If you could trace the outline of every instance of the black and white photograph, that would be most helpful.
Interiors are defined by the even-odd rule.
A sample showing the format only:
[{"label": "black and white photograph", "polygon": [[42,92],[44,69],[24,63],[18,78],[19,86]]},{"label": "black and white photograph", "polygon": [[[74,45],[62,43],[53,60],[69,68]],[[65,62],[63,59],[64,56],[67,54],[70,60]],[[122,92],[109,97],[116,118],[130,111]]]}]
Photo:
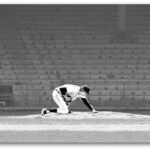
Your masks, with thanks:
[{"label": "black and white photograph", "polygon": [[133,143],[138,144],[150,143],[150,4],[0,4],[0,144],[5,143],[19,143],[78,144],[116,144],[118,143],[129,144]]}]

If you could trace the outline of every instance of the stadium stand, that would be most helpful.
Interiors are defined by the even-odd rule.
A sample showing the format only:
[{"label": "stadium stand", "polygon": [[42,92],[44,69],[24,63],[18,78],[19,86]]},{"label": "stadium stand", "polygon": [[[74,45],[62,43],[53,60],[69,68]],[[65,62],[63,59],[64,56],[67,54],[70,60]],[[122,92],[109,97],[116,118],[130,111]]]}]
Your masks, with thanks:
[{"label": "stadium stand", "polygon": [[[147,11],[145,11],[145,6],[127,6],[127,29],[133,39],[122,43],[112,40],[117,29],[117,14],[118,12],[117,5],[106,5],[80,6],[50,5],[36,6],[32,5],[22,6],[21,5],[7,6],[0,6],[0,17],[1,21],[0,32],[0,83],[13,86],[13,107],[41,107],[50,106],[49,101],[54,105],[52,101],[51,93],[54,87],[58,86],[65,83],[77,84],[79,85],[86,84],[91,87],[91,95],[93,102],[98,108],[115,109],[123,108],[127,109],[138,108],[149,108],[150,92],[150,85],[149,81],[150,77],[149,44],[149,32],[145,29],[149,29],[149,6],[147,6]],[[79,106],[78,101],[73,107]],[[139,17],[141,22],[139,24]]]},{"label": "stadium stand", "polygon": [[136,38],[135,43],[142,44],[149,44],[150,40],[149,39],[150,36],[149,31],[149,17],[150,13],[149,8],[149,4],[147,7],[146,5],[138,6],[132,5],[134,6],[128,6],[127,9],[127,17],[128,27],[128,31],[132,33],[132,37],[133,36],[135,40]]}]

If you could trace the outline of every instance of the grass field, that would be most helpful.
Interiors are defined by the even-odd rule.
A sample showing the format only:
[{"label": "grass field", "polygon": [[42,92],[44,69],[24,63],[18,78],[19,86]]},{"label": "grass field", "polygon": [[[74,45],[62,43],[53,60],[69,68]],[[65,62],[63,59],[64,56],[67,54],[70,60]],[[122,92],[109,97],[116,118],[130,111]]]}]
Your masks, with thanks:
[{"label": "grass field", "polygon": [[148,111],[138,112],[122,112],[104,111],[100,111],[96,114],[89,112],[72,112],[74,113],[64,115],[50,114],[45,117],[40,116],[39,112],[35,111],[30,112],[20,111],[9,112],[4,111],[0,111],[1,116],[0,117],[0,142],[5,143],[9,142],[10,143],[14,142],[17,143],[21,142],[22,143],[37,143],[35,142],[42,143],[120,143],[118,142],[125,143],[150,143],[150,116]]}]

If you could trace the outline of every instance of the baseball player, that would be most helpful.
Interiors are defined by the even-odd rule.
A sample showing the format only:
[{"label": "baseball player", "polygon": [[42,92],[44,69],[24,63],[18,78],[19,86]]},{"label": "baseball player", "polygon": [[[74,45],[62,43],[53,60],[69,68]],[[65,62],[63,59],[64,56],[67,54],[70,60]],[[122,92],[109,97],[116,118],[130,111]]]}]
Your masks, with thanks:
[{"label": "baseball player", "polygon": [[98,113],[97,112],[89,102],[87,97],[89,96],[90,88],[86,85],[80,87],[80,86],[70,84],[66,84],[61,86],[60,86],[54,89],[52,93],[52,96],[55,102],[58,106],[58,108],[51,109],[43,108],[41,112],[41,115],[44,116],[44,115],[49,113],[51,112],[65,114],[72,113],[69,110],[69,105],[70,105],[72,101],[74,101],[78,98],[82,100],[85,105],[94,113]]}]

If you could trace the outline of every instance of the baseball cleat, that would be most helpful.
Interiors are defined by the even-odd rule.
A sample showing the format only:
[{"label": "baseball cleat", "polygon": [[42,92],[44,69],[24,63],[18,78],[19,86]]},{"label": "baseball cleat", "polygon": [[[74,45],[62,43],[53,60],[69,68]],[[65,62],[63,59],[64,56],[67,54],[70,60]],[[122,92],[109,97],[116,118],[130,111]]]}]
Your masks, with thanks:
[{"label": "baseball cleat", "polygon": [[47,108],[43,108],[41,112],[41,116],[43,116],[47,114]]}]

